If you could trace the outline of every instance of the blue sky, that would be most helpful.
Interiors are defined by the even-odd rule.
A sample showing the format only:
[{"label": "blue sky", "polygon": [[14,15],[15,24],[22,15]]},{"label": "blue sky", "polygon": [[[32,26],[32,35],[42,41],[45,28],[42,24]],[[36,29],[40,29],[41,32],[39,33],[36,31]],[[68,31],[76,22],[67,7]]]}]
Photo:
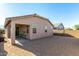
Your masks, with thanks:
[{"label": "blue sky", "polygon": [[63,23],[65,27],[71,27],[75,25],[75,24],[79,24],[79,4],[77,3],[41,3],[43,4],[39,3],[41,4],[35,3],[36,4],[32,3],[28,4],[30,3],[14,3],[12,4],[8,3],[10,4],[4,3],[6,4],[0,4],[0,26],[4,25],[4,21],[6,20],[3,20],[7,17],[19,16],[24,15],[32,14],[37,13],[37,14],[47,18],[53,23]]}]

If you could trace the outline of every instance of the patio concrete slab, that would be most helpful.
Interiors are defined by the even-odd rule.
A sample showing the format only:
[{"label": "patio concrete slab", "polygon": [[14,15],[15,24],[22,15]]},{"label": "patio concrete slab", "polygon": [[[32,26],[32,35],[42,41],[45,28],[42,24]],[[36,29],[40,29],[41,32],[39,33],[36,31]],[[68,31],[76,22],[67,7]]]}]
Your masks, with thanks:
[{"label": "patio concrete slab", "polygon": [[53,37],[49,37],[35,40],[31,40],[21,39],[16,41],[17,43],[15,46],[26,51],[30,51],[31,52],[35,55],[40,56],[70,56],[75,55],[73,56],[79,55],[79,39],[72,37],[56,36],[51,36]]}]

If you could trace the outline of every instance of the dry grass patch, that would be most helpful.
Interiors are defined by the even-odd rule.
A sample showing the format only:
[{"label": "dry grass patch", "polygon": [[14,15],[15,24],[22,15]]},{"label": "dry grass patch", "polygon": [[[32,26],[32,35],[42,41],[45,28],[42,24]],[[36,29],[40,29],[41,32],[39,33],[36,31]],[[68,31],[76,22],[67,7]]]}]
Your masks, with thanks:
[{"label": "dry grass patch", "polygon": [[[67,34],[73,37],[78,38],[79,38],[79,30],[65,30],[64,34]],[[53,30],[54,33],[59,33],[63,35],[63,30]]]},{"label": "dry grass patch", "polygon": [[66,33],[76,38],[79,38],[79,30],[65,30],[65,34]]}]

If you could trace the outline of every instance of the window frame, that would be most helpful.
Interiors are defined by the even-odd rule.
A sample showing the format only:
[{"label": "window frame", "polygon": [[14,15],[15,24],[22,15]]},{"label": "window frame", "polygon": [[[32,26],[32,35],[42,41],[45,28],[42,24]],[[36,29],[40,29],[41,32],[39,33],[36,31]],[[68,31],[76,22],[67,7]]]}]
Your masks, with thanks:
[{"label": "window frame", "polygon": [[38,32],[37,31],[36,28],[32,28],[32,31],[34,34]]}]

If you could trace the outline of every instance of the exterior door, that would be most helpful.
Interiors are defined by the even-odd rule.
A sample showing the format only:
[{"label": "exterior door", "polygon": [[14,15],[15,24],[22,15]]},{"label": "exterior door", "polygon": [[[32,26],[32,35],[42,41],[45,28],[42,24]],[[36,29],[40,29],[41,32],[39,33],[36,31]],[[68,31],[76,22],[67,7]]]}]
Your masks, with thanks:
[{"label": "exterior door", "polygon": [[19,36],[19,27],[16,27],[16,36]]}]

